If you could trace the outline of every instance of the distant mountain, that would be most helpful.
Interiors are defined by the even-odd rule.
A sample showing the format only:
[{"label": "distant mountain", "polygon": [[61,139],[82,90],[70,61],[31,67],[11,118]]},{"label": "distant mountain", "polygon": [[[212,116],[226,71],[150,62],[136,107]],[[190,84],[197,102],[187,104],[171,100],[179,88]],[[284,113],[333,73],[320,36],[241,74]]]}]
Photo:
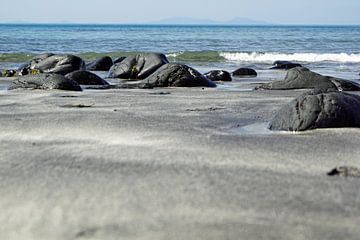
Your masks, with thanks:
[{"label": "distant mountain", "polygon": [[269,23],[262,21],[254,20],[246,18],[236,18],[226,21],[216,21],[209,19],[185,18],[187,17],[177,17],[173,18],[169,18],[154,22],[150,22],[149,24],[155,24],[184,25],[268,25]]}]

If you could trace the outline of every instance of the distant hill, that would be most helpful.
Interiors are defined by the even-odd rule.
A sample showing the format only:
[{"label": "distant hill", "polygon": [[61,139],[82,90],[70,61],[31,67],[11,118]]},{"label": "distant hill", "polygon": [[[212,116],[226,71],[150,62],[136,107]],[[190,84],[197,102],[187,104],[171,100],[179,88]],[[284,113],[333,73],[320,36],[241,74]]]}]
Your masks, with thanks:
[{"label": "distant hill", "polygon": [[173,18],[169,18],[154,22],[150,22],[150,24],[165,24],[174,25],[172,24],[181,25],[268,25],[269,23],[262,21],[254,20],[246,18],[236,18],[226,21],[216,21],[209,19],[185,18],[187,17],[177,17]]}]

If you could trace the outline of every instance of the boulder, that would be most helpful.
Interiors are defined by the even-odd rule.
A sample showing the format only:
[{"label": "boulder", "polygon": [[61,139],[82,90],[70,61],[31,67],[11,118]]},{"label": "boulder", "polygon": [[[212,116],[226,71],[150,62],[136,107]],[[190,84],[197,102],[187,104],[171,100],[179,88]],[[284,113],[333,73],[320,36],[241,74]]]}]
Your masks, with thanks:
[{"label": "boulder", "polygon": [[273,67],[269,69],[282,69],[287,70],[297,67],[302,67],[302,65],[298,63],[294,63],[289,61],[276,61],[272,64],[276,66]]},{"label": "boulder", "polygon": [[109,83],[97,75],[88,71],[78,70],[80,71],[75,71],[64,76],[67,78],[71,80],[76,82],[81,85],[109,85]]},{"label": "boulder", "polygon": [[100,58],[86,65],[86,69],[92,71],[109,71],[109,70],[113,64],[112,58],[108,56],[107,56]]},{"label": "boulder", "polygon": [[120,57],[116,59],[113,61],[113,64],[116,64],[121,62],[125,59],[127,58],[125,57]]},{"label": "boulder", "polygon": [[27,68],[31,70],[32,69],[36,69],[43,72],[54,73],[65,75],[68,73],[78,70],[82,70],[85,69],[85,65],[84,61],[80,58],[76,56],[72,55],[56,55],[49,53],[45,54],[44,54],[34,57],[30,62],[30,63],[24,66],[19,70],[21,71],[22,69]]},{"label": "boulder", "polygon": [[303,131],[311,129],[322,128],[358,127],[360,127],[360,96],[332,90],[327,91],[323,90],[313,90],[302,95],[287,105],[280,109],[272,120],[269,126],[269,129],[274,130],[297,131]]},{"label": "boulder", "polygon": [[292,69],[288,70],[285,79],[281,81],[277,81],[263,84],[255,88],[256,89],[282,90],[293,89],[329,89],[349,91],[360,91],[360,85],[354,82],[338,78],[328,76],[324,76],[317,73],[313,72],[306,68],[302,67],[297,67]]},{"label": "boulder", "polygon": [[226,71],[220,70],[215,70],[208,72],[204,74],[204,76],[213,81],[232,81],[232,78],[230,73]]},{"label": "boulder", "polygon": [[18,89],[55,89],[75,91],[82,91],[80,85],[76,82],[66,78],[63,75],[51,73],[42,73],[40,74],[34,75],[30,75],[22,76],[14,80],[10,86],[9,85],[9,90]]},{"label": "boulder", "polygon": [[146,88],[157,87],[216,87],[215,83],[208,79],[196,70],[186,65],[174,63],[168,63],[159,68],[157,71],[141,82],[140,87]]},{"label": "boulder", "polygon": [[144,79],[153,73],[163,65],[169,62],[164,54],[152,53],[146,54],[139,54],[135,56],[130,56],[126,58],[121,62],[113,65],[110,70],[108,77],[111,78],[118,78],[125,79],[140,80]]},{"label": "boulder", "polygon": [[239,77],[255,77],[257,76],[257,72],[253,69],[249,68],[240,68],[236,70],[232,73],[234,75],[232,76]]}]

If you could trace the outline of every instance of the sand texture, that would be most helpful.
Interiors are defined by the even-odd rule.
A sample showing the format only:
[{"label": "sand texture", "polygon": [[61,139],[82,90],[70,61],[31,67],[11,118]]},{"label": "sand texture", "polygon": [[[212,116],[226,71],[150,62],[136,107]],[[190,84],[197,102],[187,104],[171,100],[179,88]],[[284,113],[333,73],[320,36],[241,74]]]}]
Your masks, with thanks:
[{"label": "sand texture", "polygon": [[[90,90],[79,92],[30,90],[0,91],[0,239],[46,240],[99,239],[161,239],[165,240],[204,239],[208,240],[231,239],[293,239],[360,239],[360,179],[325,175],[329,171],[339,165],[360,166],[360,130],[354,128],[317,130],[300,133],[269,132],[265,128],[278,109],[300,95],[303,91],[244,91],[240,88],[231,90],[221,86],[215,89],[189,88]],[[242,88],[254,87],[246,84]]]}]

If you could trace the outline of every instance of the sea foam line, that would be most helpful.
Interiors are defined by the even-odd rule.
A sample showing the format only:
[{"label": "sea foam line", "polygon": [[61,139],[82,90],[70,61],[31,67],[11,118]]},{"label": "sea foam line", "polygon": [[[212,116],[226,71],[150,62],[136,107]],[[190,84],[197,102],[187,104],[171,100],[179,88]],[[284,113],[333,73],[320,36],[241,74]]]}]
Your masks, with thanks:
[{"label": "sea foam line", "polygon": [[250,53],[230,52],[220,52],[220,56],[224,57],[226,60],[235,61],[263,62],[273,62],[277,60],[295,61],[304,62],[323,62],[327,61],[338,62],[353,62],[355,63],[360,62],[360,54],[335,53],[325,53],[321,54],[315,53],[295,53],[291,54],[279,53],[262,53],[254,52]]}]

